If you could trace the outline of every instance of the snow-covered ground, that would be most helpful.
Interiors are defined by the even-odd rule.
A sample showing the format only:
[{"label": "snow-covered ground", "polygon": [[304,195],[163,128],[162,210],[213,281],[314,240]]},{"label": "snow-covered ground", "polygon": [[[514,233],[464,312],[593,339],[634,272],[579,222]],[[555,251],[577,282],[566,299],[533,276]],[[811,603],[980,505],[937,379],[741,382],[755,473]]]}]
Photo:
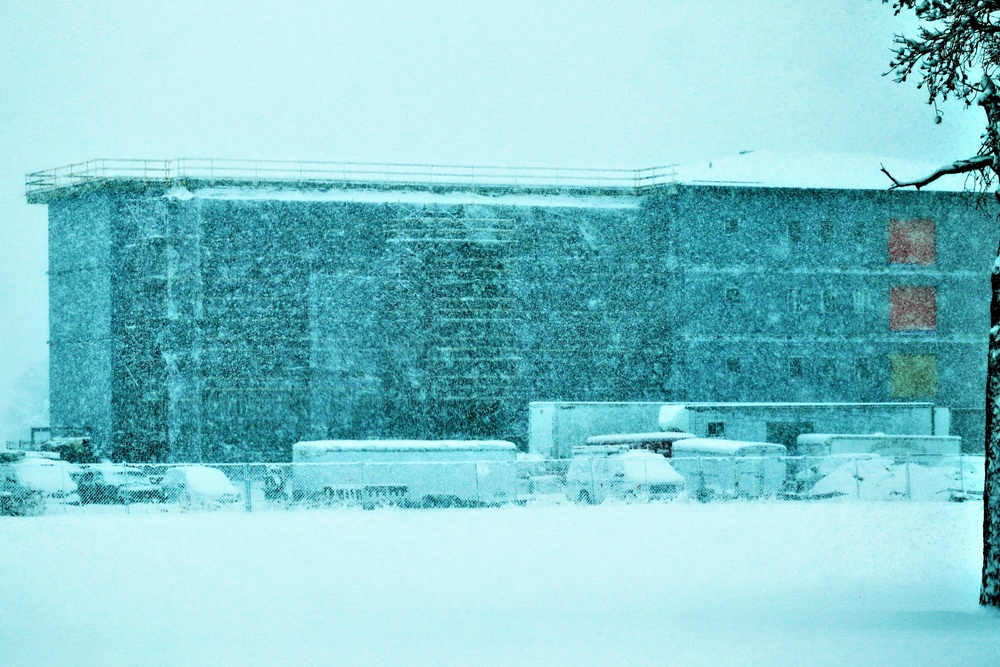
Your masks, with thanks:
[{"label": "snow-covered ground", "polygon": [[657,505],[547,506],[470,509],[230,513],[66,514],[0,520],[0,665],[353,665],[995,665],[1000,658],[1000,615],[977,607],[982,511],[979,503],[741,502],[706,504],[681,502]]}]

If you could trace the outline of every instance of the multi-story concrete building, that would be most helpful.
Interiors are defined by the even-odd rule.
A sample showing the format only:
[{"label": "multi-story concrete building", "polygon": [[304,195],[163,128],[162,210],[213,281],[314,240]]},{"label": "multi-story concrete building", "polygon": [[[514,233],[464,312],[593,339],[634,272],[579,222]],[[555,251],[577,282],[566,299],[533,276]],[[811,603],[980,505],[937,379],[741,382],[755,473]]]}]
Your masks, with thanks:
[{"label": "multi-story concrete building", "polygon": [[101,452],[130,459],[283,460],[295,440],[334,437],[490,437],[525,442],[529,401],[929,401],[952,409],[952,427],[972,449],[981,447],[990,271],[998,238],[994,223],[969,193],[894,191],[839,181],[836,165],[814,164],[820,183],[726,177],[723,164],[699,170],[525,170],[178,160],[166,162],[99,161],[28,175],[28,200],[49,206],[51,411],[53,426],[87,426]]}]

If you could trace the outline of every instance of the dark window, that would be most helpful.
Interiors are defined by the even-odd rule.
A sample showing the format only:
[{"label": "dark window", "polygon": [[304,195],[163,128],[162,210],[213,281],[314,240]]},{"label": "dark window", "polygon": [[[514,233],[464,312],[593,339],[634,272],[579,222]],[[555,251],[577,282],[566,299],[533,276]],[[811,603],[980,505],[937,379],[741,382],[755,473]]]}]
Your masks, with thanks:
[{"label": "dark window", "polygon": [[795,378],[799,378],[803,377],[803,359],[800,357],[792,357],[788,359],[789,377]]},{"label": "dark window", "polygon": [[853,312],[858,313],[866,313],[872,311],[872,303],[871,292],[867,290],[858,290],[853,293],[852,300]]},{"label": "dark window", "polygon": [[820,222],[820,237],[822,242],[833,242],[835,229],[833,220],[825,219]]},{"label": "dark window", "polygon": [[788,309],[790,313],[801,313],[805,312],[805,301],[802,290],[798,288],[793,288],[788,290]]},{"label": "dark window", "polygon": [[726,288],[726,301],[731,304],[739,304],[741,301],[741,294],[739,288]]},{"label": "dark window", "polygon": [[727,371],[730,373],[740,373],[740,358],[727,358]]},{"label": "dark window", "polygon": [[822,293],[822,312],[827,313],[836,313],[841,311],[839,294],[834,290],[824,290]]},{"label": "dark window", "polygon": [[728,219],[724,221],[724,229],[727,234],[736,234],[739,230],[739,221],[736,219]]},{"label": "dark window", "polygon": [[836,374],[836,361],[832,358],[824,358],[820,365],[820,370],[821,376],[825,379],[832,379]]},{"label": "dark window", "polygon": [[799,243],[802,239],[802,235],[801,222],[797,220],[790,220],[788,223],[788,234],[789,240],[793,243]]},{"label": "dark window", "polygon": [[868,239],[868,233],[867,226],[862,222],[858,222],[854,227],[854,242],[860,245],[865,243]]},{"label": "dark window", "polygon": [[896,286],[890,288],[890,331],[936,331],[936,289],[932,286]]},{"label": "dark window", "polygon": [[904,264],[929,265],[935,263],[935,224],[933,220],[926,219],[906,220],[893,219],[889,221],[889,263],[894,264]]},{"label": "dark window", "polygon": [[856,377],[861,380],[871,379],[871,370],[868,359],[864,358],[860,358],[856,360],[855,368],[856,372]]},{"label": "dark window", "polygon": [[725,422],[709,422],[707,425],[707,433],[708,437],[725,437]]}]

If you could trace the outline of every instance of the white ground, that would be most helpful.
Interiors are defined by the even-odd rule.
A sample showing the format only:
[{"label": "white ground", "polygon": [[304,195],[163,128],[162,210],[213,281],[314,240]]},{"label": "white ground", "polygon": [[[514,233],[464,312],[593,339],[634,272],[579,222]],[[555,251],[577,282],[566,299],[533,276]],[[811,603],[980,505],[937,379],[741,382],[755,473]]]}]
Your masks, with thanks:
[{"label": "white ground", "polygon": [[0,665],[28,665],[484,665],[996,665],[1000,657],[1000,614],[977,607],[982,510],[978,503],[864,502],[675,504],[664,505],[563,506],[468,510],[305,511],[260,513],[76,514],[0,519]]}]

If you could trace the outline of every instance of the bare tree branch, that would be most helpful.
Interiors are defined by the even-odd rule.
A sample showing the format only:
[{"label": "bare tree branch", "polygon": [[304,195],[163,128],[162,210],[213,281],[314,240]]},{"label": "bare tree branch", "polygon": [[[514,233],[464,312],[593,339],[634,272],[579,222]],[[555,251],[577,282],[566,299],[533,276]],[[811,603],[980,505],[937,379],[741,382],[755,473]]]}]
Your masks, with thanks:
[{"label": "bare tree branch", "polygon": [[914,187],[918,190],[944,176],[982,170],[991,167],[994,162],[993,156],[986,156],[982,155],[967,159],[956,161],[949,165],[941,167],[925,178],[916,181],[902,182],[894,177],[881,165],[881,170],[893,183],[889,190],[904,187]]}]

